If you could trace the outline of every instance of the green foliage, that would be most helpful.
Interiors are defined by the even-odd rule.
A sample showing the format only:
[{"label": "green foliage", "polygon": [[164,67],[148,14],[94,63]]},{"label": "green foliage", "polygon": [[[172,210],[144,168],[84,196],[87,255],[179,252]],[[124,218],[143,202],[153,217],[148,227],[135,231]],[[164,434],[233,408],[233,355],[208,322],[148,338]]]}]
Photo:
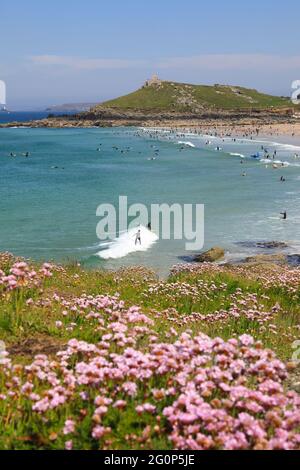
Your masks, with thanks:
[{"label": "green foliage", "polygon": [[[214,85],[215,86],[195,85],[191,85],[166,81],[159,85],[154,85],[141,88],[127,95],[106,102],[100,105],[101,106],[123,110],[137,110],[152,111],[150,110],[185,112],[183,111],[196,111],[202,109],[221,109],[228,110],[240,109],[291,108],[292,106],[288,98],[273,96],[261,93],[254,89],[249,89],[236,86]],[[97,106],[93,109],[97,110]]]},{"label": "green foliage", "polygon": [[[280,268],[272,274],[252,272],[250,268],[225,267],[220,269],[211,265],[199,272],[188,269],[172,273],[166,280],[158,280],[155,273],[139,267],[127,268],[116,272],[104,271],[85,271],[75,264],[54,269],[53,276],[35,289],[21,289],[2,295],[0,307],[0,339],[4,341],[14,363],[30,363],[36,354],[46,354],[54,359],[57,350],[62,350],[69,339],[74,338],[96,344],[100,341],[102,333],[93,320],[87,321],[83,315],[75,311],[65,319],[63,302],[78,298],[84,294],[94,296],[100,294],[114,296],[117,292],[126,307],[137,305],[154,321],[153,332],[163,343],[166,339],[172,326],[178,334],[188,329],[195,333],[202,332],[212,337],[231,338],[247,333],[263,343],[263,347],[270,347],[282,360],[290,360],[293,351],[292,344],[298,337],[300,318],[300,287],[287,268]],[[12,409],[8,401],[0,400],[1,430],[0,449],[63,449],[65,439],[61,432],[66,419],[82,409],[85,413],[73,441],[74,447],[83,449],[98,448],[98,442],[91,440],[90,431],[92,426],[90,405],[78,398],[68,402],[64,413],[49,412],[51,427],[29,408],[18,406]],[[156,423],[151,415],[137,416],[134,400],[129,401],[125,411],[113,409],[105,418],[102,424],[112,430],[111,449],[132,449],[134,445],[127,436],[139,436],[141,448],[167,449],[171,447],[168,437],[168,423],[163,417],[160,425],[163,432],[158,434],[154,431]],[[140,385],[139,397],[140,401],[148,399],[149,388],[166,388],[169,378],[166,374]],[[136,346],[144,351],[150,346],[142,336]],[[241,311],[237,317],[225,315],[238,305]],[[145,429],[149,434],[150,444],[143,444],[142,436]],[[243,309],[247,312],[255,311],[253,318],[244,314]],[[114,382],[105,384],[113,392]],[[221,312],[225,313],[222,320],[217,315]],[[160,415],[162,405],[156,403]],[[61,322],[61,327],[57,327],[57,322]],[[267,283],[264,278],[273,280]],[[122,399],[121,391],[117,398]],[[211,321],[205,321],[210,315]],[[95,396],[99,392],[92,390]]]}]

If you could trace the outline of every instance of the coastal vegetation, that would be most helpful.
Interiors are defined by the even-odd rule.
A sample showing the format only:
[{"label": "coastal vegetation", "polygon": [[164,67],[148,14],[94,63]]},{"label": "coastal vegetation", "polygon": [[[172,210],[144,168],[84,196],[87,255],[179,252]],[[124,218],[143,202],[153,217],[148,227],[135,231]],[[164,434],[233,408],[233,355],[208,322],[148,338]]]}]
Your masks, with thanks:
[{"label": "coastal vegetation", "polygon": [[182,112],[200,112],[206,109],[216,110],[259,109],[284,108],[292,108],[292,104],[289,98],[274,96],[258,92],[257,90],[245,88],[238,86],[223,85],[217,84],[213,86],[203,85],[196,85],[164,81],[160,81],[157,83],[143,87],[129,94],[103,103],[91,109],[95,112],[100,108],[115,108],[121,110],[132,110]]},{"label": "coastal vegetation", "polygon": [[299,337],[300,323],[300,269],[270,264],[221,266],[211,263],[189,264],[174,266],[166,280],[159,280],[154,272],[141,267],[124,268],[117,271],[86,271],[76,262],[67,265],[39,264],[4,253],[0,257],[0,336],[2,347],[0,353],[0,449],[279,449],[300,449],[300,398],[298,385],[293,382],[298,370],[294,347]]},{"label": "coastal vegetation", "polygon": [[[96,127],[127,126],[154,126],[189,127],[192,123],[199,126],[216,127],[227,125],[229,119],[241,127],[251,125],[255,131],[263,126],[268,126],[282,124],[287,126],[288,130],[292,129],[292,124],[298,126],[300,105],[294,105],[289,97],[282,97],[266,94],[253,89],[236,86],[217,84],[212,86],[206,85],[197,85],[167,81],[156,79],[154,82],[150,81],[136,91],[120,97],[94,105],[77,105],[77,109],[72,104],[49,108],[50,113],[48,118],[30,121],[0,123],[0,128],[15,127],[45,128]],[[64,110],[66,115],[54,115],[53,113]]]}]

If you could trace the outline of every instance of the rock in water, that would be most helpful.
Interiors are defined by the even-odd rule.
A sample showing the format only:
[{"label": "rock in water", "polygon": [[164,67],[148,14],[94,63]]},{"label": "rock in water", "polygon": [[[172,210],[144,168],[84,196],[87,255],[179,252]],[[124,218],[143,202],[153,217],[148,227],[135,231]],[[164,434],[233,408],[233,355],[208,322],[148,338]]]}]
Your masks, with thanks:
[{"label": "rock in water", "polygon": [[248,257],[243,261],[244,263],[261,264],[265,264],[270,263],[280,265],[282,266],[287,265],[287,259],[285,255],[280,253],[276,254],[260,254],[249,257]]},{"label": "rock in water", "polygon": [[270,250],[275,249],[281,249],[288,248],[288,244],[284,242],[280,241],[239,241],[241,242],[237,242],[237,244],[245,247],[250,248],[270,249]]},{"label": "rock in water", "polygon": [[211,249],[207,251],[195,256],[194,261],[201,262],[214,262],[223,258],[225,254],[225,252],[222,248],[218,247],[212,247]]},{"label": "rock in water", "polygon": [[292,266],[300,266],[300,254],[292,254],[287,256],[287,262]]},{"label": "rock in water", "polygon": [[285,248],[289,246],[284,242],[272,241],[268,241],[266,242],[256,242],[256,246],[259,248],[273,249],[276,248]]}]

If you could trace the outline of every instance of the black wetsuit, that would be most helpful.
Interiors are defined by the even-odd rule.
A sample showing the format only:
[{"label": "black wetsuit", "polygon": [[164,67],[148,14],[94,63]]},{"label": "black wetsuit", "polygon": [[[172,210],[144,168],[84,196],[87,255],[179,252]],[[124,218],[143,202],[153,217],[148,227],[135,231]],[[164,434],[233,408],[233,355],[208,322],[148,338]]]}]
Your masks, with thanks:
[{"label": "black wetsuit", "polygon": [[140,246],[141,244],[141,236],[139,231],[136,235],[135,244],[136,245],[139,241]]}]

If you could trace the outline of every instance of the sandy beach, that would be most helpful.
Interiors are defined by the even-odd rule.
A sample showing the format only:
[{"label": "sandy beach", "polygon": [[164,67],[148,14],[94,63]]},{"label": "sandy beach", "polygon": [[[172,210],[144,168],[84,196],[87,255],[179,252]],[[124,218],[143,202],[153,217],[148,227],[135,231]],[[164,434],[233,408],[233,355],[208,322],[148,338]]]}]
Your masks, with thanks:
[{"label": "sandy beach", "polygon": [[222,117],[215,119],[200,118],[198,119],[171,119],[163,117],[160,119],[143,119],[139,120],[125,119],[92,119],[56,117],[33,121],[21,122],[12,122],[0,124],[0,128],[22,127],[35,128],[84,128],[107,127],[126,127],[124,126],[171,128],[183,132],[195,132],[201,134],[208,134],[222,136],[252,137],[263,136],[284,136],[290,138],[300,138],[300,120],[294,119],[288,119],[279,121],[271,118],[269,120],[265,119],[226,118]]}]

